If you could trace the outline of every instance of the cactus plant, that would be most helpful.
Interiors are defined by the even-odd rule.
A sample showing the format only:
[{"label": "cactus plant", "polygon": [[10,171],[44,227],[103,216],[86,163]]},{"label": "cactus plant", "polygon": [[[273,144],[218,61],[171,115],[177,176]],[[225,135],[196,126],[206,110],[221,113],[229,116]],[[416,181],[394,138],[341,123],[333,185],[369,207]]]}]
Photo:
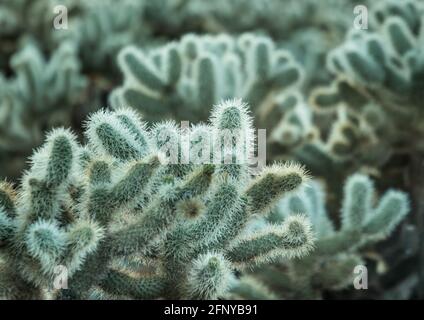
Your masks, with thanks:
[{"label": "cactus plant", "polygon": [[[0,0],[0,180],[7,179],[0,187],[0,296],[10,298],[106,299],[125,298],[249,298],[271,299],[285,297],[308,298],[351,298],[424,297],[423,254],[419,253],[423,242],[423,155],[422,86],[423,2],[419,0],[300,0],[154,0],[93,1],[73,0]],[[281,255],[289,258],[293,251],[274,249],[262,255],[246,257],[264,243],[281,244],[290,224],[307,225],[305,219],[311,219],[316,230],[308,194],[324,192],[313,180],[311,188],[300,186],[299,201],[291,194],[274,209],[276,194],[263,192],[262,187],[250,195],[255,201],[247,202],[249,186],[260,180],[266,145],[267,164],[295,161],[305,166],[316,177],[325,181],[327,202],[316,211],[325,211],[335,229],[329,239],[346,234],[337,212],[344,196],[344,179],[355,173],[369,176],[376,180],[375,189],[381,194],[390,187],[411,193],[411,216],[387,242],[368,241],[364,230],[354,235],[359,244],[342,252],[323,256],[319,250],[323,237],[318,233],[318,250],[301,259],[276,259]],[[235,221],[222,219],[216,227],[215,200],[225,204],[219,207],[227,216],[239,214],[230,208],[248,207],[249,219],[243,220],[218,244],[223,228]],[[367,261],[371,290],[342,290],[351,279],[353,265]],[[146,233],[138,233],[137,223],[159,204],[157,223],[162,223],[160,231],[150,224],[146,227],[156,236],[144,241]],[[273,175],[280,170],[300,170],[297,166],[279,165],[266,168],[261,175]],[[247,110],[237,101],[220,102],[240,97],[251,105],[252,117],[235,118]],[[192,180],[196,195],[177,193]],[[126,189],[133,181],[127,175],[142,174],[138,187]],[[135,243],[124,239],[123,229],[140,237]],[[253,202],[268,204],[256,214],[251,214]],[[246,128],[261,128],[256,137],[251,129],[234,135],[239,125]],[[49,167],[49,159],[55,162],[57,151],[64,160]],[[110,108],[94,114],[84,123],[85,116],[105,107]],[[292,211],[306,215],[292,217],[285,213]],[[359,17],[365,29],[357,30]],[[148,123],[139,122],[138,112]],[[295,209],[301,201],[305,210]],[[120,233],[122,242],[112,238]],[[388,272],[380,273],[383,263]],[[205,244],[207,236],[215,240]],[[112,197],[117,191],[123,198]],[[24,162],[34,152],[31,162]],[[249,262],[237,261],[244,256]],[[196,187],[202,181],[208,185]]]},{"label": "cactus plant", "polygon": [[403,192],[396,190],[389,190],[381,198],[375,207],[374,203],[375,189],[371,180],[368,176],[360,174],[354,174],[347,179],[343,191],[344,195],[340,213],[341,227],[337,231],[325,207],[325,193],[320,183],[316,181],[311,181],[297,193],[288,196],[281,200],[269,216],[253,223],[253,230],[263,228],[264,219],[277,223],[292,214],[305,213],[310,218],[313,230],[317,237],[316,248],[310,255],[301,260],[286,260],[259,268],[251,275],[239,282],[240,287],[246,282],[254,288],[257,281],[257,288],[266,287],[261,290],[246,290],[234,289],[234,295],[249,298],[249,293],[262,292],[272,292],[264,296],[269,299],[272,295],[279,297],[300,299],[311,298],[321,298],[326,291],[341,290],[353,284],[354,275],[354,268],[365,263],[361,256],[360,249],[387,238],[399,223],[410,211],[408,195]]},{"label": "cactus plant", "polygon": [[[422,130],[422,114],[421,101],[423,64],[421,55],[423,30],[421,18],[424,8],[420,2],[412,1],[389,1],[381,1],[373,7],[370,13],[370,31],[363,31],[351,30],[343,44],[329,53],[327,64],[329,69],[336,77],[332,84],[325,87],[318,88],[311,94],[311,104],[322,112],[333,112],[341,105],[347,106],[350,112],[358,114],[379,139],[393,149],[409,140]],[[417,142],[418,149],[422,149],[422,144]]]},{"label": "cactus plant", "polygon": [[[249,34],[245,34],[235,38],[226,35],[210,36],[197,36],[193,34],[184,36],[179,42],[171,43],[157,49],[147,51],[137,49],[132,46],[124,48],[119,55],[118,61],[125,78],[123,86],[113,92],[110,98],[112,106],[126,105],[140,110],[147,119],[154,119],[172,116],[176,119],[187,120],[206,120],[209,110],[205,106],[212,106],[223,99],[232,98],[243,98],[255,108],[254,112],[267,107],[271,99],[283,89],[293,88],[300,84],[302,77],[302,69],[286,51],[277,49],[271,38]],[[180,105],[184,105],[184,108],[176,108]]]},{"label": "cactus plant", "polygon": [[[253,143],[251,120],[245,105],[241,101],[231,100],[216,106],[208,130],[217,133],[212,139],[223,153],[206,164],[182,163],[184,134],[171,122],[159,123],[148,131],[135,112],[128,109],[120,109],[113,112],[102,110],[92,115],[86,125],[87,145],[81,146],[69,130],[58,129],[50,133],[44,146],[31,157],[31,168],[23,177],[21,186],[16,191],[8,184],[2,184],[0,225],[1,235],[2,271],[0,280],[1,296],[8,298],[42,298],[44,290],[51,289],[56,265],[67,267],[69,289],[49,291],[52,296],[58,298],[93,298],[128,297],[137,299],[166,297],[171,298],[212,299],[225,295],[234,279],[234,271],[270,261],[282,256],[289,258],[301,257],[312,249],[313,239],[307,219],[298,215],[289,217],[281,224],[269,226],[264,230],[246,234],[242,232],[253,216],[265,214],[284,195],[299,189],[307,179],[304,169],[294,164],[278,164],[264,169],[259,176],[251,178],[247,162],[227,163],[225,155],[232,154],[241,146],[232,142],[226,145],[223,133],[227,130],[247,133],[243,148],[248,148]],[[173,164],[172,151],[167,142],[177,140],[177,162]],[[199,131],[195,125],[188,132],[194,136],[190,144],[199,143]],[[22,286],[30,288],[22,291]]]},{"label": "cactus plant", "polygon": [[[80,65],[76,55],[75,48],[72,43],[66,42],[59,47],[47,63],[38,47],[32,42],[27,42],[22,49],[11,58],[11,65],[16,74],[11,80],[0,74],[1,91],[0,96],[0,130],[1,134],[0,145],[1,152],[9,152],[10,157],[1,160],[2,168],[7,167],[7,163],[14,154],[25,155],[42,141],[43,131],[58,124],[72,124],[72,112],[80,100],[86,85],[86,79],[80,72]],[[16,173],[0,171],[0,176],[8,173],[11,177]]]},{"label": "cactus plant", "polygon": [[86,67],[87,71],[100,71],[107,76],[117,74],[117,69],[115,63],[116,56],[120,49],[128,44],[142,41],[149,32],[149,28],[140,28],[139,26],[143,21],[143,17],[145,2],[128,0],[122,1],[118,4],[114,1],[106,0],[107,1],[83,2],[79,3],[78,14],[69,14],[68,20],[68,30],[57,30],[53,35],[53,41],[59,43],[65,39],[72,41],[77,44],[82,64]]}]

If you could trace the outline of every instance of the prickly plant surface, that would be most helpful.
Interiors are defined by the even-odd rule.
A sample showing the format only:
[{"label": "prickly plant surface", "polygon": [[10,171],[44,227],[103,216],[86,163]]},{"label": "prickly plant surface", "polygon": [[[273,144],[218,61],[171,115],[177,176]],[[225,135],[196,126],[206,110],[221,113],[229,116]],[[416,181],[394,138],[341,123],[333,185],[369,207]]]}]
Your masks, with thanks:
[{"label": "prickly plant surface", "polygon": [[[8,298],[41,298],[46,289],[57,298],[111,298],[116,297],[213,299],[223,296],[236,281],[234,271],[271,261],[277,257],[302,257],[312,249],[313,239],[308,220],[302,215],[290,216],[282,224],[270,225],[260,232],[243,233],[245,226],[253,216],[265,214],[283,196],[300,188],[308,180],[303,168],[294,164],[278,164],[265,168],[254,178],[250,175],[248,158],[234,163],[226,161],[227,155],[239,154],[254,143],[253,130],[247,107],[241,101],[230,100],[215,107],[210,124],[192,127],[183,132],[172,122],[157,123],[149,131],[136,113],[128,109],[98,112],[90,116],[86,124],[87,145],[81,146],[69,130],[57,129],[49,134],[43,147],[36,151],[31,159],[31,166],[16,191],[8,184],[2,184],[0,232],[2,259],[1,296]],[[52,288],[58,267],[66,267],[69,289],[57,291]],[[202,146],[211,133],[215,132],[210,143],[217,150],[199,161],[198,152],[208,152]],[[227,143],[225,135],[230,133],[245,136],[243,140]],[[185,162],[184,141],[188,138],[189,155]],[[22,290],[21,286],[29,286],[32,291]],[[17,279],[16,284],[9,285],[12,279]]]}]

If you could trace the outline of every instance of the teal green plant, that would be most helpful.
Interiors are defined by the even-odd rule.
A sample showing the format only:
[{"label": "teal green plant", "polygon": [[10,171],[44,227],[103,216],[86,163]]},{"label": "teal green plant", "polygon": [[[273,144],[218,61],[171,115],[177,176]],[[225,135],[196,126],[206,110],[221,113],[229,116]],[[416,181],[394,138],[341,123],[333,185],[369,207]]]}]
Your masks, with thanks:
[{"label": "teal green plant", "polygon": [[384,149],[384,145],[379,146],[377,137],[373,129],[363,118],[351,113],[345,108],[340,107],[334,114],[325,117],[313,110],[300,92],[281,93],[275,100],[274,107],[258,115],[259,121],[267,123],[266,128],[271,128],[268,134],[267,146],[272,159],[295,159],[309,168],[312,173],[330,178],[335,184],[342,183],[336,174],[362,169],[366,166],[382,162],[383,156],[387,154]]},{"label": "teal green plant", "polygon": [[[344,43],[329,53],[327,64],[329,70],[335,75],[335,79],[330,85],[318,88],[311,95],[311,104],[321,112],[335,112],[341,105],[347,107],[350,113],[354,113],[364,121],[378,139],[380,144],[385,144],[383,149],[397,151],[399,145],[406,144],[418,134],[422,134],[422,119],[421,96],[423,79],[422,40],[423,33],[422,16],[424,8],[421,2],[413,1],[395,1],[387,0],[375,4],[370,12],[370,29],[361,31],[351,30],[348,34]],[[422,144],[418,140],[415,146],[422,151]],[[383,152],[382,157],[388,158]]]},{"label": "teal green plant", "polygon": [[251,34],[243,34],[236,38],[223,34],[216,36],[187,34],[179,42],[172,42],[153,50],[141,50],[131,46],[124,48],[119,55],[118,62],[125,78],[124,85],[111,93],[110,102],[113,107],[130,106],[138,110],[148,119],[161,119],[169,117],[179,120],[206,120],[210,109],[203,107],[215,105],[223,99],[234,98],[243,98],[253,106],[255,115],[259,110],[272,108],[273,97],[283,90],[297,88],[301,83],[303,75],[302,69],[288,52],[278,49],[275,43],[268,37]]},{"label": "teal green plant", "polygon": [[[6,64],[9,56],[16,50],[19,39],[29,35],[37,40],[39,46],[44,50],[52,52],[65,40],[71,41],[77,46],[79,55],[86,70],[110,72],[105,66],[109,66],[114,62],[116,53],[125,45],[138,41],[146,35],[149,28],[143,22],[144,8],[145,2],[141,0],[137,1],[127,0],[119,2],[109,0],[88,2],[79,0],[40,0],[35,2],[30,0],[18,0],[14,1],[8,1],[0,4],[0,23],[2,27],[0,33],[5,39],[4,58]],[[57,23],[57,28],[53,23]]]},{"label": "teal green plant", "polygon": [[115,65],[116,57],[120,49],[129,44],[143,41],[146,36],[149,32],[149,28],[143,22],[143,16],[145,3],[143,0],[137,1],[127,0],[118,2],[107,0],[105,1],[84,2],[78,3],[78,11],[69,14],[68,29],[64,30],[57,30],[53,35],[55,42],[60,42],[67,39],[76,43],[82,63],[88,72],[101,71],[109,77],[119,72]]},{"label": "teal green plant", "polygon": [[[292,256],[289,250],[273,249],[263,256],[248,256],[264,243],[282,244],[288,225],[303,224],[305,217],[258,220],[263,229],[245,221],[232,231],[222,246],[215,241],[205,244],[204,238],[220,239],[223,223],[217,227],[207,219],[215,219],[213,201],[219,201],[226,215],[236,214],[231,208],[248,207],[247,194],[249,185],[260,180],[250,165],[214,164],[214,156],[232,160],[254,146],[254,134],[248,129],[241,141],[233,111],[213,113],[209,123],[180,128],[174,120],[207,121],[213,106],[228,98],[244,98],[252,107],[252,119],[243,116],[240,121],[244,127],[266,129],[267,158],[273,161],[297,161],[326,181],[328,203],[324,206],[334,226],[334,235],[343,233],[344,218],[338,219],[337,209],[345,178],[356,171],[377,178],[380,192],[393,185],[411,192],[416,230],[405,224],[403,229],[421,238],[422,161],[424,149],[421,93],[423,89],[423,4],[421,0],[384,0],[373,3],[367,0],[215,0],[95,1],[73,0],[0,0],[0,175],[17,184],[0,184],[0,298],[88,298],[93,299],[128,298],[239,298],[322,297],[324,291],[343,288],[352,278],[344,277],[371,252],[386,261],[390,271],[372,278],[371,290],[331,293],[330,298],[339,296],[375,298],[412,295],[398,277],[418,278],[409,268],[415,268],[415,246],[403,243],[403,232],[389,242],[368,248],[368,243],[321,259],[319,251],[304,259],[279,262],[278,256]],[[147,214],[153,220],[153,206],[166,206],[153,221],[163,222],[160,228],[149,224],[133,244],[124,238],[123,232]],[[52,149],[60,150],[71,169],[53,165],[63,184],[46,172],[47,160]],[[254,208],[261,214],[250,214],[254,202],[267,203],[275,197],[258,184],[256,201],[250,201],[249,222],[274,207]],[[357,3],[370,9],[368,30],[353,30]],[[58,4],[67,9],[68,27],[60,30],[54,27]],[[58,290],[53,283],[63,266],[68,270],[69,290]],[[28,164],[24,160],[41,145],[46,132],[57,126],[71,127],[77,138],[67,130],[55,130]],[[204,177],[205,185],[195,196],[176,192],[191,182],[197,187]],[[115,111],[96,112],[83,128],[82,121],[88,114],[107,104]],[[147,120],[167,120],[144,125],[128,107],[132,107]],[[128,175],[145,175],[136,188]],[[66,157],[66,139],[78,164]],[[218,143],[223,154],[203,152]],[[276,210],[290,211],[287,198]],[[267,168],[262,174],[275,174],[281,167]],[[129,196],[115,198],[112,194],[130,191]],[[309,204],[307,210],[293,210],[310,218]],[[231,101],[214,110],[223,110],[236,102]],[[206,233],[196,238],[190,243],[191,233]],[[123,241],[113,238],[121,231]],[[138,224],[129,233],[138,234]],[[389,291],[387,283],[398,282]],[[116,250],[105,243],[116,242]],[[32,213],[25,203],[36,207]],[[224,197],[234,195],[233,203]],[[32,214],[43,217],[32,221]],[[150,240],[149,234],[162,235]],[[273,276],[281,285],[268,280]],[[257,143],[263,142],[261,130]],[[317,270],[325,270],[319,279]]]},{"label": "teal green plant", "polygon": [[[344,106],[339,106],[333,113],[323,114],[315,110],[311,110],[313,121],[309,139],[300,140],[301,143],[288,154],[309,168],[313,174],[322,176],[329,180],[335,186],[340,185],[343,181],[345,173],[352,173],[356,171],[371,171],[379,165],[385,163],[392,153],[385,142],[380,139],[376,132],[376,127],[371,126],[364,117],[354,113]],[[379,108],[374,105],[369,105],[370,112],[377,112]],[[384,126],[384,122],[378,125]]]},{"label": "teal green plant", "polygon": [[[50,60],[46,61],[40,49],[32,42],[27,42],[20,51],[13,55],[10,63],[15,73],[14,78],[8,78],[0,74],[0,82],[1,86],[0,93],[0,150],[11,157],[1,158],[2,167],[8,167],[7,163],[15,155],[25,155],[34,147],[41,143],[44,130],[60,124],[72,125],[72,112],[83,96],[86,85],[86,79],[80,72],[80,65],[76,55],[75,47],[70,42],[65,42],[55,51]],[[13,171],[9,171],[9,175],[14,175]],[[0,170],[1,175],[7,173]]]},{"label": "teal green plant", "polygon": [[[340,228],[336,229],[332,220],[325,207],[325,196],[324,189],[318,181],[311,181],[297,193],[288,196],[281,200],[276,207],[267,218],[271,222],[278,223],[292,214],[305,213],[310,220],[316,237],[315,250],[302,260],[295,259],[290,261],[284,260],[254,270],[251,275],[246,276],[238,284],[243,287],[234,289],[234,296],[249,298],[250,293],[255,295],[261,293],[263,298],[270,299],[273,295],[279,298],[310,299],[321,298],[326,291],[335,291],[344,289],[353,284],[355,266],[364,264],[360,249],[387,238],[410,211],[409,199],[406,193],[396,190],[388,190],[376,204],[375,199],[375,189],[372,181],[368,176],[360,174],[353,174],[347,180],[343,189],[344,194],[340,214]],[[262,218],[252,223],[251,230],[261,230],[266,221]],[[247,285],[252,290],[246,290]]]},{"label": "teal green plant", "polygon": [[[254,30],[270,37],[283,48],[289,50],[305,69],[305,85],[309,92],[310,86],[328,79],[328,72],[323,72],[322,66],[325,61],[326,53],[341,41],[345,33],[350,27],[354,18],[354,5],[367,5],[368,1],[346,0],[323,0],[319,1],[309,0],[298,1],[294,0],[234,0],[230,1],[222,0],[217,0],[210,2],[199,0],[182,1],[176,0],[159,0],[146,2],[144,19],[153,32],[158,30],[169,38],[176,38],[181,35],[193,32],[211,34],[240,34]],[[233,19],[236,15],[240,19]]]},{"label": "teal green plant", "polygon": [[261,110],[257,117],[259,123],[263,123],[268,132],[268,143],[269,153],[275,157],[283,155],[287,156],[295,150],[307,143],[314,141],[319,133],[319,130],[314,122],[314,114],[300,91],[290,91],[288,92],[283,92],[276,96],[272,105],[268,108]]},{"label": "teal green plant", "polygon": [[[251,147],[254,140],[252,122],[245,105],[235,99],[216,106],[209,125],[195,126],[183,132],[171,122],[159,123],[148,130],[135,112],[129,109],[119,109],[113,112],[102,110],[92,115],[86,123],[87,144],[82,147],[68,130],[60,129],[53,131],[42,148],[33,155],[30,169],[23,178],[21,185],[16,191],[8,184],[3,184],[0,190],[0,247],[1,257],[0,296],[13,299],[50,297],[62,299],[89,298],[93,299],[124,298],[143,299],[164,298],[213,299],[224,296],[235,279],[235,270],[242,271],[254,265],[267,263],[281,256],[291,258],[305,256],[313,247],[313,238],[307,218],[295,215],[260,232],[243,232],[252,217],[266,214],[281,197],[299,189],[308,180],[302,167],[292,164],[277,164],[266,168],[255,178],[250,174],[248,162],[225,163],[226,155]],[[213,142],[223,151],[215,160],[204,163],[184,162],[184,141],[187,134],[193,134],[192,145],[198,144],[206,128]],[[67,267],[68,289],[53,288],[57,266]],[[246,133],[245,143],[225,143],[225,130]],[[172,146],[177,147],[174,160]],[[166,136],[161,135],[166,128]]]}]

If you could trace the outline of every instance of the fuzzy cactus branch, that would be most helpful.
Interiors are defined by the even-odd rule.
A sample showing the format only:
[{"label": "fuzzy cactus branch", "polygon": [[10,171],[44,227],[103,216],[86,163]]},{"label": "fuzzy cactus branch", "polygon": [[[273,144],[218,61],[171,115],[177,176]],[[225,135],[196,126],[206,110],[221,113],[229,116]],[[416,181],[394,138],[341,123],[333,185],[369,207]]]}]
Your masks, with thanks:
[{"label": "fuzzy cactus branch", "polygon": [[[249,220],[257,214],[264,214],[283,196],[299,189],[308,179],[302,167],[294,164],[277,164],[253,178],[249,170],[249,155],[240,163],[227,163],[222,156],[241,151],[249,152],[254,140],[252,122],[246,105],[238,100],[230,100],[216,106],[210,124],[201,127],[213,135],[211,141],[223,152],[220,157],[210,157],[206,163],[174,163],[170,161],[183,159],[183,145],[190,132],[178,129],[173,123],[165,122],[148,129],[135,112],[127,109],[112,111],[100,111],[90,117],[86,124],[87,146],[81,146],[72,133],[64,129],[57,129],[49,135],[44,146],[35,152],[31,159],[32,167],[25,176],[21,186],[15,191],[7,184],[2,184],[0,191],[0,235],[5,268],[14,268],[16,275],[39,291],[38,295],[50,288],[54,297],[64,299],[103,297],[123,297],[137,299],[171,298],[214,299],[224,296],[235,279],[235,270],[248,263],[265,263],[272,257],[298,257],[306,255],[312,248],[313,239],[308,222],[303,218],[291,218],[265,235],[252,235],[250,239],[244,240],[244,230]],[[68,273],[68,289],[52,288],[57,266],[64,266]],[[226,129],[248,137],[236,144],[227,142],[222,135]],[[17,286],[14,292],[1,291],[1,297],[26,297]],[[176,153],[166,149],[176,146]],[[168,144],[169,139],[173,139],[177,143]],[[195,142],[188,141],[189,148]]]}]

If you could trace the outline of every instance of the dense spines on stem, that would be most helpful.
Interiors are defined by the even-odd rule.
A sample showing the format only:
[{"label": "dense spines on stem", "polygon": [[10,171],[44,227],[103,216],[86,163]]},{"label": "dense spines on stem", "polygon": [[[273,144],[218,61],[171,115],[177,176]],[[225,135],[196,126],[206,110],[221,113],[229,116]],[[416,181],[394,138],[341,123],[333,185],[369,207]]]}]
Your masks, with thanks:
[{"label": "dense spines on stem", "polygon": [[[308,177],[303,167],[296,164],[289,163],[288,165],[284,165],[276,164],[270,167],[265,168],[259,177],[253,181],[246,191],[246,194],[251,210],[255,213],[268,211],[277,201],[281,199],[282,195],[289,193],[295,190],[307,181]],[[258,201],[259,199],[265,200],[267,201]]]},{"label": "dense spines on stem", "polygon": [[187,296],[190,299],[209,299],[207,300],[215,299],[225,294],[228,290],[229,284],[233,276],[231,268],[231,263],[221,254],[217,254],[209,251],[208,253],[201,255],[195,260],[193,262],[188,274]]},{"label": "dense spines on stem", "polygon": [[99,111],[91,116],[87,124],[87,129],[86,134],[93,147],[99,155],[107,155],[124,162],[139,159],[148,153],[150,145],[144,126],[135,114],[128,110],[120,109],[116,114],[112,115],[107,111]]},{"label": "dense spines on stem", "polygon": [[[212,153],[202,162],[190,161],[190,148],[194,146],[203,147],[201,132],[210,134],[209,141],[216,144],[227,155],[233,155],[252,147],[255,138],[252,123],[247,106],[240,100],[228,100],[216,106],[210,124],[179,129],[173,122],[161,122],[149,129],[131,109],[102,110],[92,115],[86,123],[87,146],[80,146],[70,131],[58,128],[49,135],[44,146],[34,153],[31,167],[24,178],[16,200],[15,192],[8,184],[2,184],[0,190],[0,243],[6,251],[8,265],[17,265],[17,271],[22,280],[42,290],[52,284],[57,267],[66,267],[70,288],[65,292],[58,290],[54,295],[59,298],[90,298],[94,288],[105,297],[214,299],[225,296],[231,282],[237,281],[233,273],[252,262],[265,263],[272,257],[298,257],[306,255],[311,249],[313,240],[308,222],[303,218],[291,217],[283,224],[274,226],[267,234],[245,238],[248,221],[258,214],[264,214],[283,196],[300,188],[306,181],[305,171],[299,166],[291,164],[279,164],[265,170],[255,179],[249,172],[249,156],[236,162],[215,162]],[[231,141],[227,146],[221,138],[224,130],[238,130],[248,136],[241,144]],[[248,253],[243,250],[243,241],[247,241]],[[154,270],[147,271],[148,265],[155,266]]]},{"label": "dense spines on stem", "polygon": [[364,227],[367,234],[381,234],[382,237],[388,236],[400,222],[410,210],[408,196],[403,192],[394,190],[390,190],[382,197],[377,208],[375,208],[373,213],[368,215]]},{"label": "dense spines on stem", "polygon": [[341,214],[342,216],[342,229],[346,230],[353,229],[361,229],[364,223],[367,213],[370,213],[373,195],[373,186],[371,180],[367,176],[361,175],[352,175],[347,181],[345,185],[343,206]]},{"label": "dense spines on stem", "polygon": [[267,262],[277,258],[289,258],[302,257],[312,249],[313,239],[310,226],[303,216],[292,216],[285,220],[283,226],[270,225],[251,235],[238,239],[233,247],[226,253],[235,264],[242,268],[246,266]]}]

